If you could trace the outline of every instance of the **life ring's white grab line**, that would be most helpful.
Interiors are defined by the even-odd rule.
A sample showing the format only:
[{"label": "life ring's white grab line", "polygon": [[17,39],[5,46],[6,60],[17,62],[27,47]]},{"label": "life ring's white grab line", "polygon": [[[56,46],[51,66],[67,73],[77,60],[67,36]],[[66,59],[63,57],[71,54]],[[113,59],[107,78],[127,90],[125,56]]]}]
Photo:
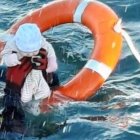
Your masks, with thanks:
[{"label": "life ring's white grab line", "polygon": [[[99,74],[106,80],[108,78],[112,71],[113,70],[106,65],[100,62],[99,62],[96,60],[90,59],[92,60],[89,60],[85,66],[85,68],[87,68],[97,72]],[[126,41],[131,51],[135,57],[138,61],[140,64],[140,55],[138,51],[136,49],[131,39],[131,38],[126,31],[122,29],[121,24],[121,19],[119,19],[117,23],[114,27],[114,31],[118,33],[121,33],[124,38]],[[88,5],[90,1],[91,2],[94,2],[94,0],[82,0],[80,4],[78,5],[76,10],[73,16],[73,21],[76,22],[81,23],[82,15],[84,12],[84,11]]]},{"label": "life ring's white grab line", "polygon": [[[108,78],[112,71],[112,69],[103,63],[93,59],[92,59],[88,60],[88,61],[84,67],[85,68],[91,69],[91,70],[96,72],[102,76],[105,80]],[[129,35],[126,31],[122,29],[121,24],[121,18],[114,27],[114,31],[118,33],[121,33],[122,35],[126,41],[131,51],[139,63],[140,63],[140,55],[138,51],[136,50],[135,46],[132,41],[130,36]]]},{"label": "life ring's white grab line", "polygon": [[114,27],[114,31],[118,33],[121,33],[124,38],[126,41],[128,45],[128,46],[130,49],[132,53],[135,57],[140,64],[140,55],[135,46],[134,43],[133,43],[131,38],[128,33],[124,30],[122,28],[121,24],[122,20],[120,18],[117,23]]},{"label": "life ring's white grab line", "polygon": [[140,55],[133,42],[132,41],[132,40],[128,33],[124,30],[121,31],[121,32],[128,45],[128,46],[130,49],[132,53],[135,57],[140,64]]}]

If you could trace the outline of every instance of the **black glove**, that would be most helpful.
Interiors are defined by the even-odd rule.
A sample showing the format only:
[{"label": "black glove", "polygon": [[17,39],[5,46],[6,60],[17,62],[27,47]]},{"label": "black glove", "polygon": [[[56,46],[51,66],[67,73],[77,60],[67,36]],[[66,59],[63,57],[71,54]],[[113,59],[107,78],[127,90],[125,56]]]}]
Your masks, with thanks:
[{"label": "black glove", "polygon": [[45,49],[41,48],[38,54],[39,55],[37,55],[32,58],[32,61],[33,69],[40,70],[46,70],[48,64],[47,53]]},{"label": "black glove", "polygon": [[43,76],[46,81],[51,89],[53,89],[59,86],[60,84],[59,79],[57,74],[53,72],[52,73],[48,73],[44,70],[45,71],[42,71]]},{"label": "black glove", "polygon": [[51,83],[48,83],[49,85],[52,89],[57,88],[60,84],[60,82],[57,74],[56,73],[52,73],[52,79]]}]

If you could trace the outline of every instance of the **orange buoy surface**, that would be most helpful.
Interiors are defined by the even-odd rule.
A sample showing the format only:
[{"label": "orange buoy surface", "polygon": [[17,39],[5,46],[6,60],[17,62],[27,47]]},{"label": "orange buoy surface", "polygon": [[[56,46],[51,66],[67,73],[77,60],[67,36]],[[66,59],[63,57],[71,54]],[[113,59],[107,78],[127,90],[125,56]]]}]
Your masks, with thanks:
[{"label": "orange buoy surface", "polygon": [[[58,0],[49,3],[39,9],[38,9],[27,15],[19,21],[18,21],[8,30],[8,34],[14,34],[17,30],[20,25],[24,23],[36,23],[39,27],[42,32],[61,24],[70,23],[79,23],[89,28],[93,34],[95,42],[95,44],[90,44],[93,45],[93,49],[89,59],[85,65],[80,71],[77,75],[76,75],[67,83],[54,90],[52,95],[49,100],[45,98],[41,103],[42,112],[45,104],[53,104],[57,102],[60,102],[68,100],[85,100],[93,96],[102,85],[109,76],[116,66],[120,56],[122,47],[122,37],[120,33],[116,33],[113,28],[119,19],[113,10],[104,4],[100,2],[91,0]],[[1,45],[2,50],[3,45]]]}]

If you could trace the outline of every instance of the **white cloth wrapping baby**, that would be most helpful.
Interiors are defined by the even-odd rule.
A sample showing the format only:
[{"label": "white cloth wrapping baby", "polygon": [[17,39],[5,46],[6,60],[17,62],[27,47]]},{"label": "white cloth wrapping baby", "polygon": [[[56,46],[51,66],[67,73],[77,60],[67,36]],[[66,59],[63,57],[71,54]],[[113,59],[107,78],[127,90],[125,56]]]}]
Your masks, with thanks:
[{"label": "white cloth wrapping baby", "polygon": [[26,103],[27,102],[31,101],[33,97],[36,100],[43,99],[50,96],[51,92],[51,91],[48,85],[43,76],[41,71],[39,70],[32,70],[27,76],[21,92],[21,98],[22,102]]}]

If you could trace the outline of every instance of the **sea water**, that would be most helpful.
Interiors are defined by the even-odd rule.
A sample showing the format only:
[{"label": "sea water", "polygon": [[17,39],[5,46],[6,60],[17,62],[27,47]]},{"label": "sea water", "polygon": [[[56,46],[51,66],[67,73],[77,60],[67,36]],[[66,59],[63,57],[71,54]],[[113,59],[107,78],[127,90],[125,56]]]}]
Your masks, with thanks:
[{"label": "sea water", "polygon": [[[115,70],[94,97],[88,101],[80,102],[75,102],[59,105],[50,112],[39,116],[35,116],[27,113],[27,121],[29,125],[30,131],[28,136],[21,135],[16,133],[1,133],[1,139],[18,140],[91,140],[140,140],[140,91],[140,64],[136,60],[124,40],[122,53],[118,64]],[[57,72],[62,85],[63,84],[70,80],[85,64],[91,52],[94,42],[91,34],[88,29],[78,24],[67,24],[65,25],[59,26],[45,32],[44,35],[49,42],[51,42],[56,52],[58,60],[59,68]],[[140,53],[140,0],[102,0],[100,1],[110,6],[122,20],[122,27],[128,32]],[[0,0],[0,33],[8,29],[15,22],[29,12],[51,1],[51,0]],[[1,101],[3,93],[4,84],[1,81],[0,86],[0,109],[2,109]]]}]

